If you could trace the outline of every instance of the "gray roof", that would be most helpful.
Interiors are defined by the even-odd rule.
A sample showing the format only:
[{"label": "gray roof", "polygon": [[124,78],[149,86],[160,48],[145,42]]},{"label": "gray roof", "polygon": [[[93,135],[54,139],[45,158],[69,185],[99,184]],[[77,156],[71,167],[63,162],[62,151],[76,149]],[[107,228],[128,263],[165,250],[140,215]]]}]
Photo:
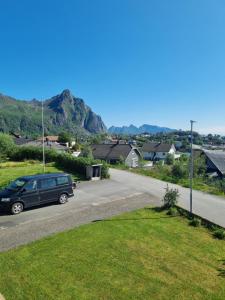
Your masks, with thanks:
[{"label": "gray roof", "polygon": [[13,137],[13,139],[16,145],[24,145],[34,140],[32,139],[20,137]]},{"label": "gray roof", "polygon": [[213,151],[208,150],[204,150],[204,152],[207,157],[213,164],[218,170],[222,175],[225,175],[225,151],[217,150],[211,150]]},{"label": "gray roof", "polygon": [[125,160],[129,154],[131,150],[135,150],[138,155],[140,155],[139,151],[135,148],[133,147],[129,144],[96,144],[91,146],[94,158],[96,159],[109,160],[119,160],[122,156]]},{"label": "gray roof", "polygon": [[[58,150],[65,151],[69,148],[65,146],[57,143],[51,142],[46,142],[44,143],[45,147],[45,148],[49,149],[53,149]],[[36,141],[34,141],[29,142],[25,145],[30,146],[42,147],[43,145],[42,141],[34,140]]]},{"label": "gray roof", "polygon": [[141,149],[144,152],[169,152],[172,147],[174,147],[174,145],[172,144],[157,142],[153,142],[149,143],[145,143]]}]

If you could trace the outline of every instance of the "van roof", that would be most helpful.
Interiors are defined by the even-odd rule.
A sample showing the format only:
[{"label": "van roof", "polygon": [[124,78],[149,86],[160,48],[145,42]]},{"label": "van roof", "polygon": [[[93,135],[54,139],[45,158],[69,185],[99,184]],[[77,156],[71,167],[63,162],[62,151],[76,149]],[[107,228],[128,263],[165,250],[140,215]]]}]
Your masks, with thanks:
[{"label": "van roof", "polygon": [[67,176],[70,174],[62,173],[50,173],[46,174],[42,174],[34,175],[19,177],[22,179],[22,178],[26,180],[36,179],[40,179],[49,178],[60,176]]}]

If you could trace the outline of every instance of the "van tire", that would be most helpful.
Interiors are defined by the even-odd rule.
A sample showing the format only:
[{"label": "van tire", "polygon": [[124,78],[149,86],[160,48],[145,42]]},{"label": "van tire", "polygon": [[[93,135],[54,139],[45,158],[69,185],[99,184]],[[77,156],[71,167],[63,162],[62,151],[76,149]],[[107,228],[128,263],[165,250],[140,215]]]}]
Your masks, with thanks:
[{"label": "van tire", "polygon": [[66,193],[62,193],[64,194],[61,194],[58,202],[60,203],[58,204],[65,204],[68,200],[68,195]]},{"label": "van tire", "polygon": [[15,215],[19,214],[23,211],[24,207],[23,203],[19,202],[16,202],[12,204],[11,209],[11,214]]}]

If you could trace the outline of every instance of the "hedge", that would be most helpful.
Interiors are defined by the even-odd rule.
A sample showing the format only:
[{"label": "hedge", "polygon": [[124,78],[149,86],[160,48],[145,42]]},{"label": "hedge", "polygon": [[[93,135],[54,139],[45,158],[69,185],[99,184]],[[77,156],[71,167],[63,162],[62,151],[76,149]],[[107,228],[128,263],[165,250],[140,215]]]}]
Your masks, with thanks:
[{"label": "hedge", "polygon": [[[106,163],[98,160],[87,158],[80,157],[76,158],[71,155],[67,153],[59,153],[54,150],[45,149],[45,157],[46,163],[50,162],[54,162],[61,168],[72,173],[75,172],[81,174],[82,176],[86,176],[86,167],[95,164],[102,163],[102,178],[109,178],[108,167]],[[16,147],[14,151],[9,156],[10,160],[19,161],[28,160],[32,159],[33,160],[42,160],[43,158],[42,148],[33,146],[23,146],[21,147]]]}]

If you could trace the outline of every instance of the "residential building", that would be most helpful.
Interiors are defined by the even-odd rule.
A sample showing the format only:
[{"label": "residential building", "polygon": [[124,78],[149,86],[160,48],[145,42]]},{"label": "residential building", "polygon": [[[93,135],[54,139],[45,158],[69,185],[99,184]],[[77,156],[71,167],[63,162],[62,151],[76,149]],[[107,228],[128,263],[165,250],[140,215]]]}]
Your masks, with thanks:
[{"label": "residential building", "polygon": [[163,143],[159,142],[150,142],[144,144],[141,149],[142,155],[144,159],[153,161],[164,160],[165,160],[168,154],[170,154],[174,156],[174,158],[177,158],[176,153],[176,149],[174,145],[172,144]]},{"label": "residential building", "polygon": [[205,155],[206,159],[207,171],[209,174],[218,176],[223,177],[225,176],[225,151],[217,150],[203,150],[203,154]]},{"label": "residential building", "polygon": [[91,145],[93,156],[96,159],[103,160],[109,163],[116,163],[122,161],[124,161],[125,165],[129,167],[138,167],[141,157],[141,155],[138,149],[129,144],[122,144],[116,143],[118,144],[99,144]]}]

